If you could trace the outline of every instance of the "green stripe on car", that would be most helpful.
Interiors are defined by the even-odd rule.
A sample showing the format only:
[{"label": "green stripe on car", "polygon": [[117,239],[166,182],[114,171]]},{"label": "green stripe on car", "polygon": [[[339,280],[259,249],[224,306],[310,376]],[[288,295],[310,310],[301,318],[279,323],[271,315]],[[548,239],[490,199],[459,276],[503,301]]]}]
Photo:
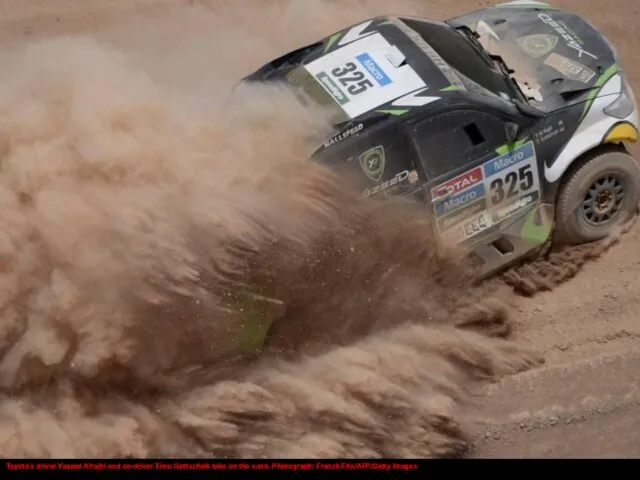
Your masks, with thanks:
[{"label": "green stripe on car", "polygon": [[501,146],[495,149],[496,153],[499,155],[503,155],[520,147],[524,145],[530,138],[527,136],[510,144],[508,143]]},{"label": "green stripe on car", "polygon": [[602,73],[595,83],[593,88],[589,94],[584,106],[582,114],[580,120],[584,119],[601,89],[603,85],[617,73],[618,69],[617,64],[614,63]]},{"label": "green stripe on car", "polygon": [[325,47],[324,52],[324,53],[328,53],[327,52],[339,38],[343,32],[339,32],[329,37],[329,38]]}]

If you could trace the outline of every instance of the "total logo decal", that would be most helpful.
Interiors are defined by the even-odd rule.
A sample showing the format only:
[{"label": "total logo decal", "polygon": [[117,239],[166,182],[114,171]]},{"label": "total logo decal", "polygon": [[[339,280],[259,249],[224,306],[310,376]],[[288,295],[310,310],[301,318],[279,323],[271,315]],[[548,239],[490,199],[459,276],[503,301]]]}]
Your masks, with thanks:
[{"label": "total logo decal", "polygon": [[441,233],[457,242],[462,242],[536,203],[539,199],[539,178],[534,143],[530,141],[507,153],[496,157],[431,189],[431,195],[438,228]]},{"label": "total logo decal", "polygon": [[436,187],[432,188],[431,193],[432,198],[436,198],[454,194],[480,182],[483,179],[481,167],[477,167],[454,178]]}]

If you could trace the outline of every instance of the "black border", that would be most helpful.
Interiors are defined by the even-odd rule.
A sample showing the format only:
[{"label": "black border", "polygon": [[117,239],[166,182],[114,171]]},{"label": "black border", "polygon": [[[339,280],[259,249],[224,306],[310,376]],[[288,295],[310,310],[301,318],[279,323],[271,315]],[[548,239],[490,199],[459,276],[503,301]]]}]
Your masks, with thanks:
[{"label": "black border", "polygon": [[491,474],[504,463],[511,464],[518,462],[517,467],[522,468],[522,461],[533,469],[537,467],[547,468],[560,466],[560,464],[571,463],[570,467],[579,469],[580,465],[592,469],[610,460],[600,460],[596,463],[588,459],[562,460],[512,459],[508,460],[494,459],[490,460],[476,459],[443,460],[407,459],[369,459],[353,460],[331,459],[326,460],[270,459],[257,460],[179,459],[92,459],[88,460],[76,459],[4,459],[1,470],[12,474],[24,473],[31,475],[39,473],[53,474],[62,473],[66,475],[74,472],[89,473],[133,473],[152,472],[155,477],[165,472],[167,477],[175,477],[175,473],[204,473],[210,476],[213,472],[225,474],[267,472],[307,474],[311,472],[319,472],[323,474],[331,474],[360,472],[408,475],[418,473],[424,477],[424,473],[433,474],[451,474],[453,469],[467,470],[472,469],[474,474],[487,467],[492,469]]}]

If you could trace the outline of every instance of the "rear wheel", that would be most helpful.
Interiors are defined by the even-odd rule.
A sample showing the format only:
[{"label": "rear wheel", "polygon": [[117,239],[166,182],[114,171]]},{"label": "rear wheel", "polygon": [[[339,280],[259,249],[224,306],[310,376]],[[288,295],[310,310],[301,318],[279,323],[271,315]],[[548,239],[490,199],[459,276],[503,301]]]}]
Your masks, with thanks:
[{"label": "rear wheel", "polygon": [[560,243],[577,244],[591,242],[605,237],[625,223],[637,212],[640,201],[640,169],[632,156],[621,148],[612,147],[607,149],[587,153],[581,166],[569,174],[565,179],[558,195],[556,217],[556,238]]}]

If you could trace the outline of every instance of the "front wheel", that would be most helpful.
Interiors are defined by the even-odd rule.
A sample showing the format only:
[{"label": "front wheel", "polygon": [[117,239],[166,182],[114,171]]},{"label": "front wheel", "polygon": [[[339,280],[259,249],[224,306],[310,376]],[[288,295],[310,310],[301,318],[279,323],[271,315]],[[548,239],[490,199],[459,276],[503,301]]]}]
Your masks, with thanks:
[{"label": "front wheel", "polygon": [[587,153],[581,166],[569,174],[563,183],[558,196],[556,215],[556,232],[555,236],[559,243],[574,244],[588,243],[606,237],[617,228],[627,222],[637,212],[640,201],[640,169],[632,156],[622,149],[611,148]]}]

